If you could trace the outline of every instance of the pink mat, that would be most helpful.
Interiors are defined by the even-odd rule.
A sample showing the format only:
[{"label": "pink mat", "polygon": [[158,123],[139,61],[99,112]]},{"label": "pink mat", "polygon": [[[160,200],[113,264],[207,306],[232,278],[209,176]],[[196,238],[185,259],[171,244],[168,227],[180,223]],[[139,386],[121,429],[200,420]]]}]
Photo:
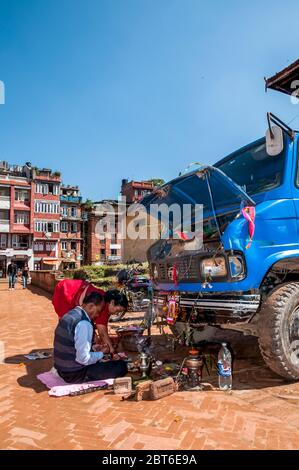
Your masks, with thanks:
[{"label": "pink mat", "polygon": [[47,372],[40,374],[37,377],[46,387],[50,389],[48,393],[50,396],[54,396],[58,397],[62,396],[66,396],[73,392],[84,390],[92,387],[103,386],[103,388],[107,385],[112,385],[115,379],[100,380],[91,382],[87,382],[79,384],[68,384],[56,373],[51,370]]}]

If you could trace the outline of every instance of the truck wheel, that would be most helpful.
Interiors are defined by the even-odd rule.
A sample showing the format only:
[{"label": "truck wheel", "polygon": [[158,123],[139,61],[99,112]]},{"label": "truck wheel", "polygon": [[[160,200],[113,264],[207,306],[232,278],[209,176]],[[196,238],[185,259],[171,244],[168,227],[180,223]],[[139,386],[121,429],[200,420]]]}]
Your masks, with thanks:
[{"label": "truck wheel", "polygon": [[289,380],[299,380],[299,282],[290,282],[282,285],[276,288],[271,292],[262,306],[260,314],[259,325],[259,346],[264,360],[270,369],[279,375]]}]

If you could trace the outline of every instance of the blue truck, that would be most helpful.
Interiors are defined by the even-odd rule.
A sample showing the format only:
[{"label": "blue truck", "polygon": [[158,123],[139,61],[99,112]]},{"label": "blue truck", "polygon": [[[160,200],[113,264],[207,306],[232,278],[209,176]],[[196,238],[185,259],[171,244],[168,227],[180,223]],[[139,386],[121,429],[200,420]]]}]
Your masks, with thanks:
[{"label": "blue truck", "polygon": [[[202,166],[169,182],[143,199],[143,203],[148,209],[153,204],[170,206],[177,203],[181,208],[185,204],[202,205],[203,226],[202,224],[203,243],[197,249],[192,237],[171,237],[157,240],[149,249],[147,255],[153,281],[153,303],[157,313],[168,318],[172,328],[175,322],[189,324],[194,329],[202,330],[206,325],[235,330],[258,337],[261,353],[268,367],[281,376],[290,380],[299,380],[299,134],[269,112],[266,136],[236,151],[210,166]],[[291,83],[294,76],[299,75],[299,62],[266,81],[267,86],[290,94],[292,90]]]}]

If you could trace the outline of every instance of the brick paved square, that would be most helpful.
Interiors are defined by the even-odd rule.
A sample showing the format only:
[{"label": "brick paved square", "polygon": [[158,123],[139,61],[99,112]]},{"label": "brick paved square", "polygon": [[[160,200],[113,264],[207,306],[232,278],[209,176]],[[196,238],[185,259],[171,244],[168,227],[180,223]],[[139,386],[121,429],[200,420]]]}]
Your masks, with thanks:
[{"label": "brick paved square", "polygon": [[[54,330],[57,318],[51,304],[50,297],[36,288],[24,291],[19,288],[14,292],[8,292],[6,284],[0,283],[0,339],[4,344],[5,358],[0,367],[0,444],[2,449],[198,449],[295,449],[299,447],[299,383],[288,384],[268,370],[264,365],[255,347],[253,338],[238,336],[239,357],[237,361],[233,393],[227,394],[218,391],[196,392],[181,392],[154,402],[123,402],[119,397],[104,391],[71,398],[67,397],[57,399],[49,397],[46,389],[36,378],[36,374],[50,369],[52,361],[48,359],[39,361],[28,361],[22,356],[34,350],[51,350]],[[249,350],[255,352],[246,359]]]}]

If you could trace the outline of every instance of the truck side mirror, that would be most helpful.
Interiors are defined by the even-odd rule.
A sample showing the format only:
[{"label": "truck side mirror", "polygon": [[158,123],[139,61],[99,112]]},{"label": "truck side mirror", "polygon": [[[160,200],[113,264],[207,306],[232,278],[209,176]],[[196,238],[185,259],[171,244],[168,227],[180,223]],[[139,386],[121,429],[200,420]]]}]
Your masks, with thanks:
[{"label": "truck side mirror", "polygon": [[266,136],[266,151],[269,156],[276,156],[280,154],[283,150],[284,145],[283,138],[283,132],[281,128],[277,126],[272,126],[267,129]]}]

